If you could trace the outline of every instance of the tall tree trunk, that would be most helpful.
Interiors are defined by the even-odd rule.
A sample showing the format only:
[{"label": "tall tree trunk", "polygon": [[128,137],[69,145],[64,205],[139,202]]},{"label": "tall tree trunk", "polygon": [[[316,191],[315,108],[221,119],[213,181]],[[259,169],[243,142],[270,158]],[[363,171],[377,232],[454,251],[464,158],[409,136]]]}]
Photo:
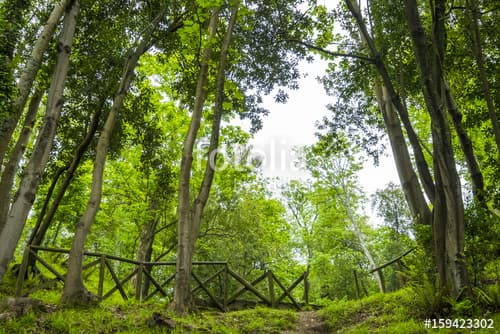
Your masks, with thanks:
[{"label": "tall tree trunk", "polygon": [[41,65],[43,56],[47,49],[52,36],[60,19],[69,5],[71,0],[63,0],[55,5],[43,30],[35,43],[33,50],[17,84],[18,94],[13,103],[10,113],[0,119],[0,166],[1,166],[9,146],[12,134],[22,114],[37,73]]},{"label": "tall tree trunk", "polygon": [[410,144],[412,148],[416,164],[417,169],[424,191],[431,203],[433,203],[435,193],[433,180],[427,163],[424,156],[418,137],[413,128],[407,111],[395,89],[386,67],[376,47],[375,43],[368,32],[362,16],[360,9],[355,0],[345,0],[348,8],[355,19],[360,29],[361,34],[367,45],[374,60],[374,63],[382,79],[383,83],[394,106],[406,130]]},{"label": "tall tree trunk", "polygon": [[[82,158],[92,141],[97,130],[105,98],[102,98],[101,102],[96,112],[93,117],[88,131],[83,140],[76,149],[71,162],[63,168],[66,173],[61,185],[58,190],[56,195],[48,209],[49,201],[52,197],[52,193],[48,192],[46,201],[37,219],[37,221],[28,241],[28,245],[41,245],[54,217],[67,189],[73,180],[74,174],[79,166]],[[28,262],[28,268],[34,268],[35,262],[35,258],[31,255]],[[37,249],[33,249],[32,252],[37,253]]]},{"label": "tall tree trunk", "polygon": [[461,146],[462,151],[464,155],[469,173],[471,178],[472,188],[474,197],[479,201],[479,203],[485,204],[484,191],[484,179],[475,155],[471,139],[470,138],[466,131],[462,121],[462,115],[458,108],[450,89],[449,85],[443,77],[443,81],[446,104],[448,111],[450,115]]},{"label": "tall tree trunk", "polygon": [[[439,196],[438,206],[434,203],[435,216],[446,220],[444,222],[434,220],[434,224],[444,224],[445,245],[438,244],[442,241],[440,235],[434,235],[436,246],[436,256],[443,255],[445,270],[441,284],[450,288],[455,296],[468,286],[468,281],[466,269],[462,256],[464,249],[464,209],[459,176],[457,172],[449,128],[445,110],[446,99],[442,81],[441,58],[439,49],[441,44],[428,51],[424,30],[420,20],[416,0],[405,0],[405,11],[422,84],[423,93],[428,112],[431,118],[431,126],[433,142],[433,152],[435,164],[436,196]],[[444,249],[445,254],[438,254]]]},{"label": "tall tree trunk", "polygon": [[115,123],[119,112],[122,107],[124,99],[134,77],[134,71],[142,54],[147,51],[150,45],[152,30],[157,25],[162,13],[160,13],[152,23],[153,27],[149,29],[135,50],[131,52],[126,62],[121,81],[113,102],[113,105],[109,113],[97,144],[92,179],[91,193],[88,201],[86,210],[77,225],[69,257],[68,271],[66,277],[61,302],[69,304],[87,303],[91,301],[92,297],[85,288],[82,277],[82,268],[84,247],[86,239],[99,209],[102,195],[103,176],[107,153]]},{"label": "tall tree trunk", "polygon": [[[337,194],[340,195],[342,204],[345,210],[353,228],[355,234],[360,244],[362,251],[369,263],[372,268],[376,268],[378,267],[368,247],[363,233],[359,227],[359,225],[353,211],[352,211],[349,198],[347,186],[342,181],[338,188]],[[379,291],[383,293],[385,290],[384,280],[381,271],[374,271],[373,276],[377,284]]]},{"label": "tall tree trunk", "polygon": [[0,233],[1,233],[6,223],[11,201],[11,194],[19,164],[25,152],[29,140],[31,136],[33,127],[34,127],[38,110],[43,94],[42,90],[37,90],[33,95],[28,109],[20,135],[11,153],[8,161],[1,175],[0,188]]},{"label": "tall tree trunk", "polygon": [[430,51],[434,59],[434,65],[433,70],[435,83],[441,85],[436,87],[440,93],[439,97],[445,101],[445,105],[451,118],[458,137],[459,141],[471,179],[474,196],[484,205],[484,184],[483,177],[476,159],[471,141],[462,123],[462,115],[458,108],[446,79],[443,66],[445,57],[446,39],[446,29],[445,25],[446,17],[446,7],[445,0],[434,0],[433,25],[433,32],[432,37],[433,47]]},{"label": "tall tree trunk", "polygon": [[500,158],[500,126],[491,92],[489,83],[485,68],[481,36],[479,28],[479,22],[480,18],[478,0],[467,0],[467,10],[470,16],[469,20],[471,27],[470,31],[472,44],[472,48],[476,64],[478,69],[481,86],[486,102],[490,119],[492,124],[492,127],[499,156]]},{"label": "tall tree trunk", "polygon": [[56,130],[57,124],[64,100],[63,95],[69,64],[70,55],[79,7],[78,1],[75,1],[66,14],[59,44],[55,71],[51,81],[48,98],[44,122],[38,134],[34,149],[28,164],[17,193],[16,199],[12,205],[7,222],[0,235],[0,282],[5,271],[13,256],[16,247],[24,227],[28,214],[33,204],[40,179],[48,160]]},{"label": "tall tree trunk", "polygon": [[[198,194],[192,207],[190,201],[190,180],[194,145],[201,121],[202,111],[206,96],[206,85],[209,66],[212,50],[210,46],[204,48],[202,63],[197,84],[195,103],[190,126],[184,143],[181,164],[181,170],[179,180],[178,228],[178,245],[176,267],[176,275],[174,287],[174,297],[171,307],[178,313],[184,313],[192,307],[192,302],[190,282],[195,244],[198,237],[203,211],[208,198],[215,170],[216,158],[219,139],[220,125],[223,110],[225,71],[227,60],[227,55],[237,17],[239,2],[231,9],[231,15],[220,53],[219,66],[216,81],[216,100],[208,154],[203,180]],[[219,9],[214,9],[212,15],[209,26],[209,35],[211,40],[215,35],[218,21]]]},{"label": "tall tree trunk", "polygon": [[387,131],[399,179],[413,218],[415,222],[430,225],[432,221],[432,215],[426,202],[416,174],[413,167],[399,119],[395,111],[390,97],[386,89],[377,81],[375,83],[375,90],[379,105],[379,108],[382,114]]}]

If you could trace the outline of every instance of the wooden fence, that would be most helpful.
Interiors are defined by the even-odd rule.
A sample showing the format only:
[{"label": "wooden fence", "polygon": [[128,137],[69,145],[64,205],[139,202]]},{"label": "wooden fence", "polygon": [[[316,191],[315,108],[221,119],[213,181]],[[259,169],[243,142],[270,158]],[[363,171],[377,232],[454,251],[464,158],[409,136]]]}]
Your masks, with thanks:
[{"label": "wooden fence", "polygon": [[[231,269],[225,261],[194,261],[192,267],[211,267],[215,269],[215,273],[203,279],[193,272],[192,277],[196,285],[192,290],[193,296],[202,291],[206,294],[214,306],[224,311],[242,295],[247,292],[251,293],[261,302],[269,306],[274,307],[288,299],[296,309],[301,309],[300,303],[292,296],[292,291],[298,287],[300,283],[303,283],[307,303],[308,290],[307,273],[303,274],[287,287],[272,271],[266,270],[258,277],[250,282]],[[143,262],[106,254],[91,252],[84,252],[84,256],[95,259],[83,265],[83,272],[97,266],[99,270],[99,276],[96,295],[102,300],[107,299],[118,290],[123,300],[128,300],[130,296],[126,291],[125,284],[135,278],[135,285],[142,286],[143,279],[147,278],[154,288],[147,295],[143,295],[143,288],[138,288],[135,292],[135,299],[145,302],[158,293],[165,297],[170,296],[172,289],[166,288],[175,280],[175,262],[170,261],[156,262]],[[21,296],[23,292],[23,283],[26,275],[29,257],[32,257],[54,275],[57,280],[63,283],[65,275],[56,269],[33,250],[52,253],[69,254],[69,250],[36,246],[28,246],[20,268],[16,285],[16,296]],[[121,277],[113,265],[112,261],[133,265],[134,269]],[[154,277],[153,268],[163,269],[172,266],[174,273],[160,279]],[[113,286],[105,292],[105,282],[106,270],[109,274]],[[268,283],[264,293],[256,287],[262,280]],[[210,289],[210,284],[216,285],[216,289]]]}]

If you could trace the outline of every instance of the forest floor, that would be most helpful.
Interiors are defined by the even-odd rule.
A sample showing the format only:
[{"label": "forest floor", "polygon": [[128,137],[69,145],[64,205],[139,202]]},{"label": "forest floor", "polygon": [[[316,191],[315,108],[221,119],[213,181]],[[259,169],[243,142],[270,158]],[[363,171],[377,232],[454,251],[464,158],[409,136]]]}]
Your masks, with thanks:
[{"label": "forest floor", "polygon": [[[39,291],[26,298],[15,300],[11,297],[11,291],[3,291],[0,286],[0,334],[35,333],[195,333],[222,334],[279,334],[374,333],[469,333],[469,330],[437,329],[426,329],[424,319],[431,317],[429,312],[434,312],[432,304],[424,303],[424,294],[407,288],[392,293],[376,294],[357,300],[341,300],[324,301],[322,308],[314,311],[305,309],[299,312],[292,309],[276,309],[260,306],[237,311],[223,312],[212,310],[202,310],[180,318],[167,309],[168,300],[159,300],[141,303],[136,301],[123,302],[117,295],[97,305],[87,307],[73,308],[64,307],[59,304],[60,292],[56,289],[48,291]],[[489,319],[494,328],[474,330],[474,333],[500,333],[500,310],[497,305],[486,308],[479,304],[472,304],[464,301],[453,304],[447,314],[438,317],[450,319],[470,318]]]},{"label": "forest floor", "polygon": [[298,318],[294,329],[288,330],[283,331],[282,334],[301,334],[305,333],[316,334],[326,334],[330,332],[324,323],[320,315],[315,311],[303,311],[298,313]]}]

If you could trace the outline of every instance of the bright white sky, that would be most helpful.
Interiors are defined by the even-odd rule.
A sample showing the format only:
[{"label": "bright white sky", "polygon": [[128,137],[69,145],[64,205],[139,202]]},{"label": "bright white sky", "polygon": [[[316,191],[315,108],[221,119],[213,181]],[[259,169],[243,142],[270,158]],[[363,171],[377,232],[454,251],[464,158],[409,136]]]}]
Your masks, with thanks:
[{"label": "bright white sky", "polygon": [[[316,140],[315,134],[317,130],[315,124],[330,113],[325,106],[332,101],[332,97],[327,96],[322,86],[315,78],[325,73],[326,63],[319,60],[311,64],[304,62],[301,66],[302,73],[309,73],[306,77],[300,80],[300,90],[288,92],[290,97],[286,104],[275,103],[272,95],[264,99],[264,105],[271,113],[263,119],[263,127],[250,142],[256,152],[265,157],[263,165],[263,172],[265,177],[278,177],[284,182],[290,179],[303,179],[307,176],[293,167],[293,147],[313,144]],[[392,157],[381,157],[379,167],[373,166],[371,159],[367,159],[364,168],[359,175],[359,183],[365,191],[368,198],[375,190],[383,188],[391,181],[398,183],[397,174]],[[367,204],[366,212],[372,223],[380,222]]]}]

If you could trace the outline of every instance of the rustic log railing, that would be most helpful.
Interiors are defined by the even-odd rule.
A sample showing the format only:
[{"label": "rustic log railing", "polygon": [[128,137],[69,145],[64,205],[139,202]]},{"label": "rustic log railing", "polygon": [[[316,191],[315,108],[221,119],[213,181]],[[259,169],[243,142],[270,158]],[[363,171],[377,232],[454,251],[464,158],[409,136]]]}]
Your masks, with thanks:
[{"label": "rustic log railing", "polygon": [[[272,271],[267,270],[256,279],[250,282],[231,269],[226,261],[195,261],[192,266],[197,267],[201,266],[219,268],[216,272],[204,280],[193,272],[192,277],[196,285],[192,290],[193,295],[201,291],[205,293],[213,304],[222,311],[226,311],[231,304],[237,301],[240,296],[247,292],[251,293],[261,302],[269,306],[274,307],[288,298],[294,307],[300,310],[300,303],[293,297],[292,292],[302,281],[307,286],[307,273],[303,274],[288,287],[281,282]],[[143,279],[147,278],[154,287],[151,292],[144,296],[142,287],[135,290],[135,298],[140,301],[146,301],[158,293],[165,297],[169,296],[169,290],[165,288],[175,280],[175,272],[169,275],[161,281],[153,276],[153,268],[175,267],[175,261],[149,262],[138,261],[107,254],[92,252],[84,252],[84,256],[97,258],[83,266],[84,271],[99,265],[99,277],[97,287],[97,295],[101,300],[105,300],[118,291],[124,301],[129,299],[124,285],[136,277],[135,285],[142,286]],[[38,246],[27,246],[19,272],[16,287],[16,296],[22,296],[23,290],[23,283],[25,278],[30,257],[34,257],[35,260],[53,274],[57,280],[63,283],[65,275],[56,269],[33,250],[52,253],[69,254],[69,249],[50,248]],[[113,267],[111,261],[133,265],[135,269],[120,279],[119,274]],[[106,270],[108,272],[114,285],[109,290],[105,291]],[[255,287],[267,278],[266,294]],[[218,280],[218,293],[210,289],[208,285]],[[276,297],[275,283],[283,293]],[[230,280],[232,279],[233,287],[231,290]],[[236,281],[237,285],[233,286]]]}]

